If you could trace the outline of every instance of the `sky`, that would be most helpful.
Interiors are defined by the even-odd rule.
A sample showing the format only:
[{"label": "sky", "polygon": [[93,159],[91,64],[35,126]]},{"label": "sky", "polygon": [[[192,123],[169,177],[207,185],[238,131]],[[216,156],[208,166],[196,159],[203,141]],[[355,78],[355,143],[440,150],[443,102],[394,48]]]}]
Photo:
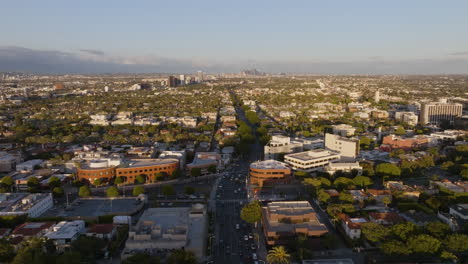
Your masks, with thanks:
[{"label": "sky", "polygon": [[468,0],[437,1],[433,0],[398,0],[386,1],[364,0],[295,1],[259,0],[214,1],[142,0],[74,1],[52,0],[16,0],[1,2],[0,31],[0,71],[26,71],[55,73],[138,72],[188,72],[200,69],[209,72],[237,72],[242,69],[253,68],[269,72],[325,73],[338,74],[411,74],[468,73]]}]

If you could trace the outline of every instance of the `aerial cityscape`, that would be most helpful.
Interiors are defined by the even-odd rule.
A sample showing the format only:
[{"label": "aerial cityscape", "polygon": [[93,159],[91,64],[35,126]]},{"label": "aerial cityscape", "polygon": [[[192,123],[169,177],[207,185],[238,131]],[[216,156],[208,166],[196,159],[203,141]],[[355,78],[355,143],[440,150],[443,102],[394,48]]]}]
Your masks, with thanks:
[{"label": "aerial cityscape", "polygon": [[5,26],[0,43],[0,263],[69,264],[99,263],[154,264],[341,264],[382,263],[468,263],[468,20],[468,2],[405,1],[339,1],[327,3],[300,1],[294,4],[278,1],[195,2],[125,1],[80,1],[76,2],[48,1],[3,3],[0,21]]}]

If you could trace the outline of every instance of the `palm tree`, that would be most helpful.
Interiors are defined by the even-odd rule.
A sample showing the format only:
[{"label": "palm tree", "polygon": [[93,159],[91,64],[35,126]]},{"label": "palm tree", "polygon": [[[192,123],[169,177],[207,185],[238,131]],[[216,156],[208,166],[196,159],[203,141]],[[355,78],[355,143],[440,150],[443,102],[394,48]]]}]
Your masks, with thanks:
[{"label": "palm tree", "polygon": [[270,250],[268,251],[267,260],[269,263],[274,264],[287,264],[291,262],[289,262],[290,256],[286,250],[283,246],[277,246],[279,247],[274,247]]}]

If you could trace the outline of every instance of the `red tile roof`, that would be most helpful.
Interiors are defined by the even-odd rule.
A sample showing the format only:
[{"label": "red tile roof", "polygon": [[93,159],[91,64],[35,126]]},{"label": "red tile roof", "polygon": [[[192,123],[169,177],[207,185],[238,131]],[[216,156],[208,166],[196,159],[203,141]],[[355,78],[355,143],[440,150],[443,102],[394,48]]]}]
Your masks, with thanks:
[{"label": "red tile roof", "polygon": [[369,188],[368,193],[369,193],[375,196],[384,195],[389,195],[393,194],[390,192],[392,191],[386,190],[370,189]]},{"label": "red tile roof", "polygon": [[13,230],[12,235],[17,236],[24,236],[26,237],[35,236],[41,232],[41,231],[49,229],[49,228],[55,224],[54,222],[27,222],[17,227]]},{"label": "red tile roof", "polygon": [[88,233],[104,234],[108,234],[111,233],[114,228],[114,225],[112,224],[93,224],[90,228],[89,226]]},{"label": "red tile roof", "polygon": [[371,217],[376,220],[382,220],[388,222],[392,224],[396,224],[401,223],[405,221],[401,216],[394,212],[378,213],[380,212],[371,212],[370,214],[369,212],[369,217]]}]

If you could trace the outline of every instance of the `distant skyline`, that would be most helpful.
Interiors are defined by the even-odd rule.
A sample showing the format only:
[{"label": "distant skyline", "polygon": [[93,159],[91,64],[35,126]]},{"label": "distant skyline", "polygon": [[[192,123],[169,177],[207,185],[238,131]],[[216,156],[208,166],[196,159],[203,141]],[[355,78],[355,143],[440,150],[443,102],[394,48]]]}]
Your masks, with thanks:
[{"label": "distant skyline", "polygon": [[267,72],[334,74],[468,74],[468,1],[434,1],[430,0],[398,1],[244,1],[95,1],[85,0],[72,2],[55,0],[31,1],[18,1],[2,2],[0,50],[0,71],[22,71],[44,73],[191,72],[198,70],[209,72],[237,72],[246,68],[255,68]]}]

